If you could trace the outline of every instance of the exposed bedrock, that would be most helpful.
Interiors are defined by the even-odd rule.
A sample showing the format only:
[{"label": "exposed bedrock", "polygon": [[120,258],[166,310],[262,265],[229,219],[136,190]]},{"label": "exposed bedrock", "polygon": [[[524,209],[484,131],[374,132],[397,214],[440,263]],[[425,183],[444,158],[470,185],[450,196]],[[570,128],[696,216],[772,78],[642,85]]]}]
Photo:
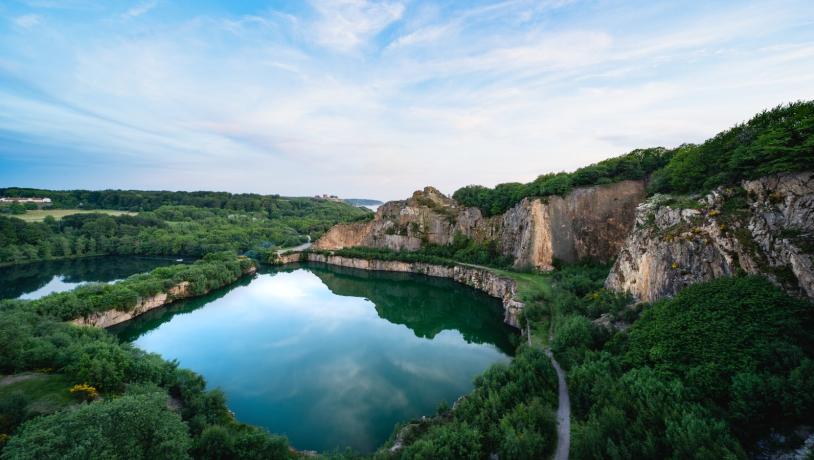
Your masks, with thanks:
[{"label": "exposed bedrock", "polygon": [[791,294],[814,298],[814,265],[811,260],[814,249],[814,173],[806,172],[781,174],[743,182],[740,187],[719,188],[700,199],[678,199],[658,194],[638,207],[633,231],[625,242],[606,282],[606,288],[632,293],[638,300],[651,301],[675,294],[688,285],[741,272],[764,275]]},{"label": "exposed bedrock", "polygon": [[426,244],[450,244],[457,232],[480,242],[496,242],[501,253],[512,256],[515,267],[551,268],[554,258],[570,262],[584,259],[611,261],[633,227],[636,207],[645,197],[644,183],[640,181],[625,181],[617,183],[576,189],[563,197],[526,198],[502,215],[485,218],[477,208],[464,208],[431,186],[416,192],[407,200],[389,202],[379,208],[371,222],[340,224],[331,229],[314,244],[315,248],[332,250],[358,246],[414,251]]},{"label": "exposed bedrock", "polygon": [[[165,291],[151,296],[140,298],[132,309],[125,311],[113,309],[92,313],[82,317],[71,320],[73,324],[84,326],[93,326],[105,328],[119,324],[130,320],[151,310],[165,306],[175,301],[200,296],[212,291],[210,290],[195,294],[190,287],[190,282],[183,281]],[[250,276],[256,273],[256,268],[254,265],[243,271],[242,276]]]}]

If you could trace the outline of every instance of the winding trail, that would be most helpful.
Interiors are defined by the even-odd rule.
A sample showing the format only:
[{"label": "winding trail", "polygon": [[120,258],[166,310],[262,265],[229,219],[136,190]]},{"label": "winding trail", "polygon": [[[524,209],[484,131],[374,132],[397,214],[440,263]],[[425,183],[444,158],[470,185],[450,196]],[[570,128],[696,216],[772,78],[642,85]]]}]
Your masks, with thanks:
[{"label": "winding trail", "polygon": [[559,403],[557,413],[558,438],[556,451],[553,460],[567,460],[569,457],[570,441],[570,418],[571,414],[570,405],[570,400],[566,383],[565,374],[551,352],[550,348],[546,347],[545,352],[549,358],[557,374],[558,380]]},{"label": "winding trail", "polygon": [[[558,398],[557,421],[557,447],[552,460],[568,460],[570,447],[570,418],[571,414],[570,401],[565,374],[553,355],[549,345],[547,345],[544,350],[556,372],[558,380]],[[527,335],[530,347],[532,344],[530,326],[527,330]],[[553,320],[549,334],[549,344],[553,337]]]}]

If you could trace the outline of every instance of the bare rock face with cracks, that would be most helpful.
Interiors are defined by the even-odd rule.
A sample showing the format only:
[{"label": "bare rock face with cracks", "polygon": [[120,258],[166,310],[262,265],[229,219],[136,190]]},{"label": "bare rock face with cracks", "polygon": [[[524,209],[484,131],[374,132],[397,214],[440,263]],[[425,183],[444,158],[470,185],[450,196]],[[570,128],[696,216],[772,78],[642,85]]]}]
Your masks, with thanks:
[{"label": "bare rock face with cracks", "polygon": [[378,208],[373,221],[336,225],[314,244],[315,249],[332,250],[350,247],[367,247],[414,251],[426,244],[451,244],[457,233],[481,242],[494,242],[501,253],[511,256],[516,268],[550,269],[555,259],[571,262],[586,259],[608,262],[615,257],[633,226],[636,208],[646,195],[643,181],[624,181],[618,183],[576,189],[562,197],[526,198],[503,214],[485,218],[479,209],[462,206],[432,187],[417,191],[407,200],[389,202]]},{"label": "bare rock face with cracks", "polygon": [[652,301],[675,294],[688,285],[723,276],[731,276],[740,272],[765,276],[793,295],[814,298],[814,173],[805,172],[774,175],[743,182],[737,187],[721,187],[702,197],[679,201],[669,196],[655,195],[637,207],[634,229],[625,242],[606,282],[606,288],[629,292],[641,301]]}]

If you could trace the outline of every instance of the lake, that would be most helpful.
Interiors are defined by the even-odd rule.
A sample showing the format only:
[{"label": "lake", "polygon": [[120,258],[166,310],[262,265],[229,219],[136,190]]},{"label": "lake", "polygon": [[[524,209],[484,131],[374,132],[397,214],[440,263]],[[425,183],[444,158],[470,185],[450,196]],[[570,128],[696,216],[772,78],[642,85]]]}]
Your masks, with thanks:
[{"label": "lake", "polygon": [[442,401],[450,404],[473,389],[472,379],[494,363],[507,363],[512,357],[518,333],[502,323],[502,307],[498,300],[452,281],[410,274],[371,272],[312,264],[265,271],[208,295],[155,310],[110,330],[143,349],[179,361],[181,365],[204,375],[210,387],[221,387],[238,419],[288,436],[295,449],[325,451],[346,446],[368,453],[386,441],[396,423],[433,413]]},{"label": "lake", "polygon": [[102,256],[75,259],[41,262],[10,266],[0,268],[0,299],[22,299],[33,300],[52,293],[71,290],[83,283],[94,282],[113,282],[135,274],[150,271],[156,267],[179,263],[170,258],[157,258],[114,256]]}]

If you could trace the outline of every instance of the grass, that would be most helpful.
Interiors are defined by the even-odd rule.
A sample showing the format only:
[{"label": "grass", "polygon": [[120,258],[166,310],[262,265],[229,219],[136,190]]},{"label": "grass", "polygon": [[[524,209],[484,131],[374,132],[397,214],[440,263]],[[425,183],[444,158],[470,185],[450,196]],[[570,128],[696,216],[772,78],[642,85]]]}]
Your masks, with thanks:
[{"label": "grass", "polygon": [[[4,399],[15,393],[22,393],[29,401],[27,412],[42,414],[50,413],[76,403],[69,391],[71,384],[64,376],[57,374],[25,373],[7,377],[0,377],[0,399]],[[22,379],[6,384],[1,383],[8,377]]]},{"label": "grass", "polygon": [[94,210],[72,209],[39,209],[37,210],[29,210],[24,214],[12,216],[28,222],[40,222],[44,220],[46,216],[52,216],[58,220],[68,215],[76,214],[99,213],[115,216],[124,215],[135,215],[136,213],[126,211],[112,210]]},{"label": "grass", "polygon": [[[527,306],[538,303],[544,306],[546,301],[552,297],[552,281],[550,275],[545,273],[540,273],[518,272],[488,268],[492,271],[502,276],[513,279],[517,284],[517,293],[520,301],[524,302]],[[536,347],[543,348],[548,347],[550,326],[553,319],[551,316],[555,313],[549,309],[550,313],[540,321],[530,322],[531,345]]]}]

